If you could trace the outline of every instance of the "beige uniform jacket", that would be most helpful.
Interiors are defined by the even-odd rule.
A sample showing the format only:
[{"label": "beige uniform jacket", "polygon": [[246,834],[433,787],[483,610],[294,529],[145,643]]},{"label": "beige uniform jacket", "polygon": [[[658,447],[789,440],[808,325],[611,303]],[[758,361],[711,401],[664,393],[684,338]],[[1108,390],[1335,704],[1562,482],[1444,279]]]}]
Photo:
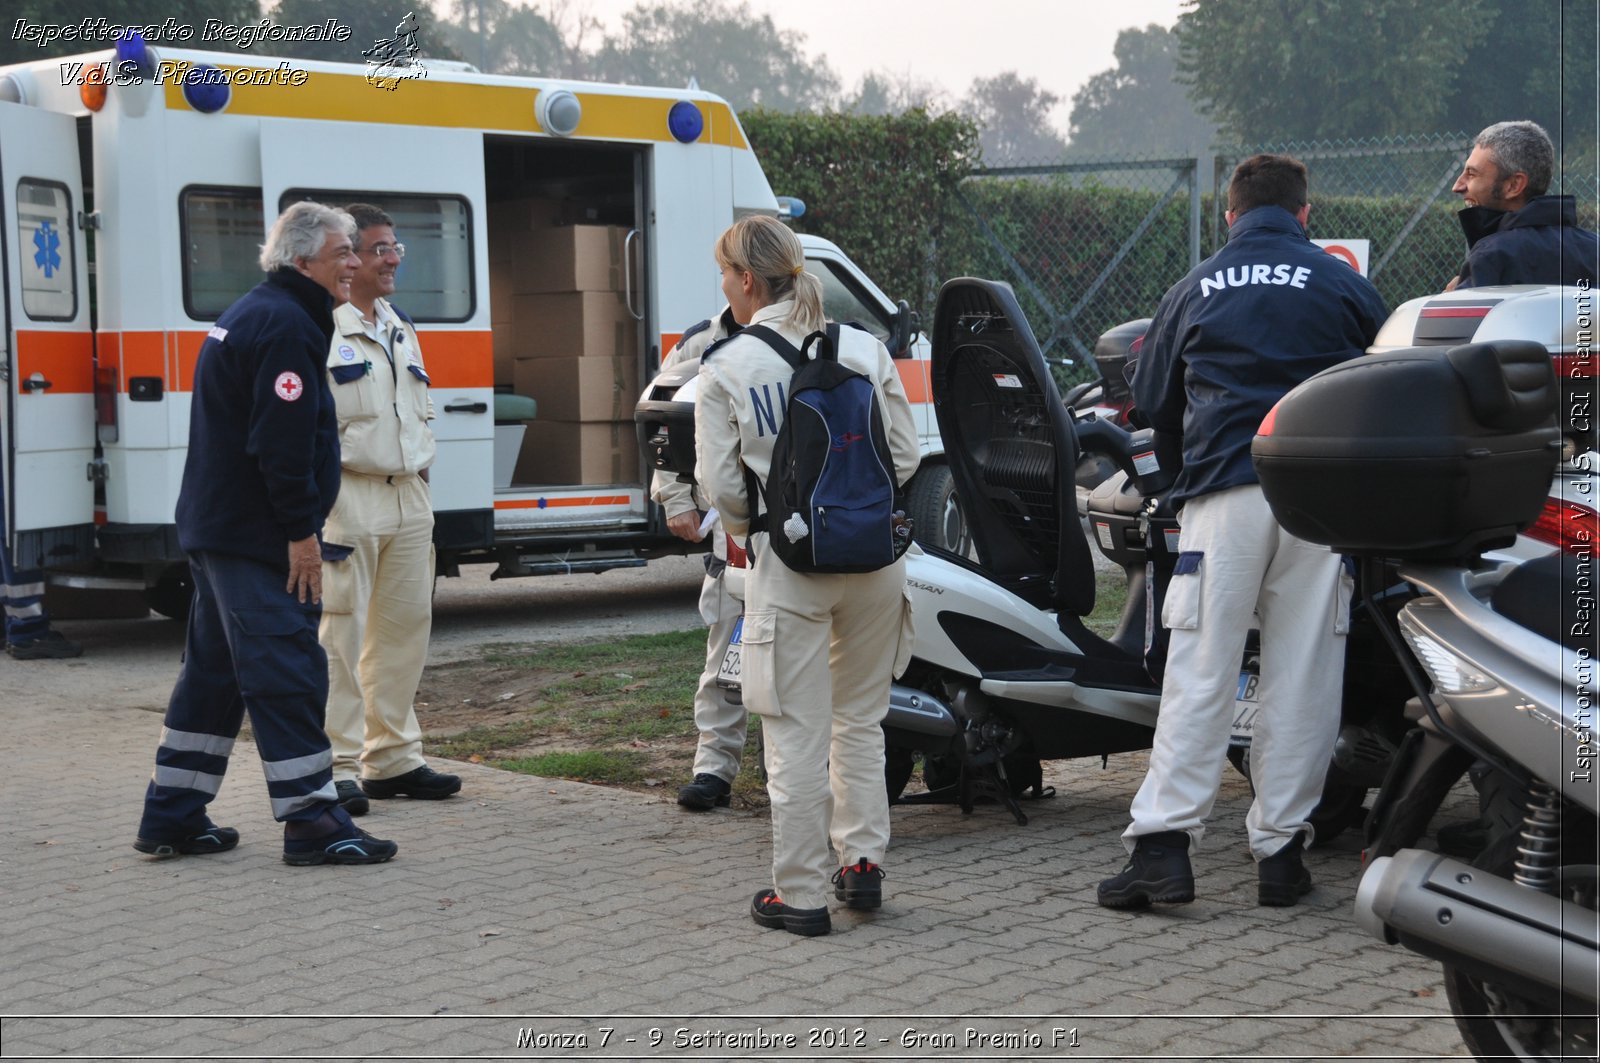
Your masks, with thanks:
[{"label": "beige uniform jacket", "polygon": [[[711,344],[728,336],[731,311],[725,306],[722,311],[711,320],[710,326],[682,340],[672,348],[662,366],[662,370],[688,362],[698,362]],[[653,475],[651,497],[662,507],[667,518],[704,508],[704,504],[695,498],[694,486],[679,480],[676,473],[658,472]]]},{"label": "beige uniform jacket", "polygon": [[379,297],[374,304],[377,325],[370,330],[353,304],[346,303],[334,309],[334,330],[327,362],[330,386],[336,400],[342,467],[347,471],[381,477],[415,474],[432,464],[437,446],[428,423],[434,415],[427,372],[415,330],[395,312],[387,301]]},{"label": "beige uniform jacket", "polygon": [[[736,538],[747,535],[755,502],[746,498],[745,465],[765,484],[776,434],[783,422],[791,367],[762,340],[737,335],[702,364],[696,402],[697,479],[705,495],[719,511],[725,530]],[[839,361],[872,380],[878,396],[898,482],[902,485],[914,474],[920,461],[919,442],[909,402],[890,354],[881,342],[859,329],[842,328]],[[793,309],[793,302],[786,300],[757,310],[749,324],[766,324],[799,347],[806,336],[784,322]]]}]

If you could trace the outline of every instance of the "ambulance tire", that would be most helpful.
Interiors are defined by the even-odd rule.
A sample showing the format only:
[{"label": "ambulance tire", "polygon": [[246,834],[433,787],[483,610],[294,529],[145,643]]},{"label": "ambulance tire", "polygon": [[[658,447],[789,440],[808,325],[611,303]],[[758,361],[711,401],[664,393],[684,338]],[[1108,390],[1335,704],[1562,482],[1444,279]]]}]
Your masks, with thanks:
[{"label": "ambulance tire", "polygon": [[191,608],[194,585],[186,564],[172,567],[164,572],[155,583],[145,589],[145,599],[150,608],[163,616],[180,621],[186,621]]},{"label": "ambulance tire", "polygon": [[972,548],[971,536],[954,489],[953,479],[948,466],[941,464],[923,465],[907,486],[905,495],[907,514],[913,521],[915,538],[918,542],[964,556],[970,556]]}]

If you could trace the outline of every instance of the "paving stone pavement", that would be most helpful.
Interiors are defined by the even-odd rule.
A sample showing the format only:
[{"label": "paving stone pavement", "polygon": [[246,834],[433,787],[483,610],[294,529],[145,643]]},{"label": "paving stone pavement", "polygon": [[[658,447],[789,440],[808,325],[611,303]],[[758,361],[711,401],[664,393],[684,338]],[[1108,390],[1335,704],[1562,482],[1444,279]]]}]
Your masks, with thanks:
[{"label": "paving stone pavement", "polygon": [[[28,674],[35,691],[0,706],[0,881],[0,1056],[89,1058],[916,1059],[1195,1059],[1464,1058],[1434,964],[1360,934],[1350,918],[1359,843],[1347,836],[1307,858],[1318,888],[1296,909],[1259,909],[1242,825],[1249,789],[1230,770],[1207,843],[1195,856],[1199,898],[1194,904],[1143,914],[1106,912],[1094,903],[1094,884],[1121,865],[1118,837],[1145,761],[1141,754],[1047,766],[1057,797],[1028,805],[1031,823],[1017,827],[1000,808],[897,807],[884,906],[876,915],[835,910],[833,935],[811,940],[757,928],[745,913],[770,859],[767,818],[729,811],[688,815],[665,799],[448,763],[465,778],[462,796],[444,802],[376,801],[363,826],[400,843],[400,856],[381,867],[286,867],[253,745],[241,742],[212,814],[244,835],[229,854],[154,862],[130,849],[161,719],[136,691],[114,704],[82,705]],[[17,689],[14,663],[0,688]]]}]

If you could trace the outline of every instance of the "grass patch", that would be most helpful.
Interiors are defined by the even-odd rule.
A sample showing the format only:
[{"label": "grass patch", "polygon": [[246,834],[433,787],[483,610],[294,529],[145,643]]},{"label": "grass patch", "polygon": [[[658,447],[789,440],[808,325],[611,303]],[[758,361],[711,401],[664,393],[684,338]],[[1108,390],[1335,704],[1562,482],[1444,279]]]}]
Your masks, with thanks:
[{"label": "grass patch", "polygon": [[1127,581],[1123,569],[1096,567],[1096,604],[1094,609],[1084,620],[1086,626],[1097,635],[1108,638],[1115,632],[1123,610],[1127,595]]}]

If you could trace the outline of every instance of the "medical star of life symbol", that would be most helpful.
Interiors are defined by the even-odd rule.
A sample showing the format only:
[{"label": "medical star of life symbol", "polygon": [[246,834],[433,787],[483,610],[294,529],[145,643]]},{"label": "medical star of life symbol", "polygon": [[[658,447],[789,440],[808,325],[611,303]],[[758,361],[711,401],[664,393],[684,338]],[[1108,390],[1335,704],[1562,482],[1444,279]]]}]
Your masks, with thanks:
[{"label": "medical star of life symbol", "polygon": [[276,394],[285,401],[295,402],[303,393],[304,388],[301,378],[295,373],[291,371],[282,372],[276,379],[274,386]]},{"label": "medical star of life symbol", "polygon": [[37,250],[34,256],[35,265],[41,269],[47,279],[52,278],[55,272],[60,270],[62,262],[59,250],[61,242],[59,232],[54,229],[50,221],[43,221],[33,235],[33,242]]}]

